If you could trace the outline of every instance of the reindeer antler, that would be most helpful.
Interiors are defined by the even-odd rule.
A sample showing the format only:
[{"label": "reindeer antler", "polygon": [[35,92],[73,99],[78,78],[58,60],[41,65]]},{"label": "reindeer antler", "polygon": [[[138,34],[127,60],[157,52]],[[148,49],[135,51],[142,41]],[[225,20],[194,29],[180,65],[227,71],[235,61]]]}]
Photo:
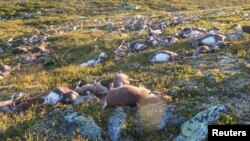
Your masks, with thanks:
[{"label": "reindeer antler", "polygon": [[76,87],[79,87],[82,81],[81,80],[76,83]]},{"label": "reindeer antler", "polygon": [[113,83],[114,82],[110,83],[110,89],[112,89],[114,85]]},{"label": "reindeer antler", "polygon": [[118,48],[120,48],[125,42],[125,41],[124,39]]}]

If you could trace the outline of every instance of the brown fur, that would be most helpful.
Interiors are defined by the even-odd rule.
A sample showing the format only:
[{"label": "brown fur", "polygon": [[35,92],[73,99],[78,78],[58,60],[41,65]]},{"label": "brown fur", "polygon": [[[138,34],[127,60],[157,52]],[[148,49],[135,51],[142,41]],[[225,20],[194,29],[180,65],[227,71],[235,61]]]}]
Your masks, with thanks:
[{"label": "brown fur", "polygon": [[74,90],[75,91],[80,95],[85,95],[87,91],[92,92],[94,91],[94,84],[86,84],[80,87],[79,86],[78,84]]},{"label": "brown fur", "polygon": [[94,81],[94,84],[93,93],[97,95],[102,95],[100,96],[107,94],[108,89],[104,86],[101,84],[101,81],[97,82],[98,81]]},{"label": "brown fur", "polygon": [[246,33],[250,34],[250,26],[249,25],[247,26],[242,26],[242,30]]},{"label": "brown fur", "polygon": [[0,112],[7,113],[13,113],[14,111],[13,110],[14,106],[14,102],[12,98],[11,100],[4,101],[0,101]]},{"label": "brown fur", "polygon": [[123,85],[128,85],[130,83],[129,80],[129,76],[125,75],[127,74],[118,73],[120,74],[116,74],[113,80],[113,85],[114,83],[113,87],[115,88],[120,87]]},{"label": "brown fur", "polygon": [[56,103],[62,103],[73,104],[73,103],[77,96],[79,96],[78,93],[68,88],[64,87],[57,87],[51,90],[52,91],[58,94],[61,99]]},{"label": "brown fur", "polygon": [[27,53],[28,51],[29,50],[25,47],[15,47],[17,48],[13,48],[11,52],[13,54]]},{"label": "brown fur", "polygon": [[103,95],[107,93],[108,89],[104,86],[102,85],[100,81],[98,83],[95,79],[94,84],[86,84],[80,87],[81,81],[78,82],[74,90],[75,91],[80,95],[86,95],[87,93],[88,92],[93,93],[97,95]]},{"label": "brown fur", "polygon": [[111,88],[109,92],[107,94],[106,99],[105,97],[107,106],[136,106],[139,102],[140,101],[144,99],[148,98],[152,96],[150,93],[151,91],[143,87],[138,87],[130,85],[124,85],[124,86],[117,88]]},{"label": "brown fur", "polygon": [[211,49],[207,46],[201,46],[197,48],[192,54],[192,55],[196,55],[210,53],[211,51]]},{"label": "brown fur", "polygon": [[22,93],[16,93],[14,94],[13,94],[11,99],[9,100],[4,101],[0,101],[0,112],[7,113],[9,114],[14,112],[16,111],[15,102],[21,98],[23,96]]}]

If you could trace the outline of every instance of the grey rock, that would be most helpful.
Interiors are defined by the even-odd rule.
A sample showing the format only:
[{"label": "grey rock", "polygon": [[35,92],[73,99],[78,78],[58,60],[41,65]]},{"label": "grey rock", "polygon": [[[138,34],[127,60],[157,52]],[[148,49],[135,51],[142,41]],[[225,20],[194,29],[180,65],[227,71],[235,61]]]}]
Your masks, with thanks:
[{"label": "grey rock", "polygon": [[65,120],[70,123],[73,122],[73,118],[79,115],[77,114],[79,113],[75,112],[73,113],[72,113],[64,117]]},{"label": "grey rock", "polygon": [[182,124],[181,128],[181,132],[175,139],[175,141],[187,141],[185,140],[191,141],[195,141],[202,140],[206,139],[208,133],[207,126],[213,123],[217,120],[219,119],[219,114],[224,113],[228,110],[227,109],[224,105],[215,105],[205,110],[200,112],[197,114],[191,119]]},{"label": "grey rock", "polygon": [[109,119],[108,128],[108,135],[111,141],[115,141],[119,140],[121,132],[121,130],[123,127],[126,121],[126,116],[127,118],[126,112],[125,114],[121,108],[116,108],[115,111],[114,111]]},{"label": "grey rock", "polygon": [[66,129],[63,132],[65,131],[65,133],[75,131],[77,129],[83,137],[87,137],[90,140],[101,140],[101,129],[95,122],[92,117],[88,117],[90,118],[81,115],[81,114],[76,112],[72,112],[63,117],[67,121],[68,125],[67,128],[60,128],[62,129]]},{"label": "grey rock", "polygon": [[170,96],[173,96],[171,97],[176,98],[178,95],[179,91],[176,89],[172,89],[170,92]]}]

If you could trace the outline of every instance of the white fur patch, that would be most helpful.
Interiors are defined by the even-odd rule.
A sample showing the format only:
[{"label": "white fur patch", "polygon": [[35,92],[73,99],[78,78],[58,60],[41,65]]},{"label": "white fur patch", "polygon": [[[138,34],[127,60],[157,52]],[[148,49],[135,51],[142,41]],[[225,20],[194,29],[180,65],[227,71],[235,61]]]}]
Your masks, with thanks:
[{"label": "white fur patch", "polygon": [[216,34],[216,31],[212,30],[211,30],[207,33],[210,34]]},{"label": "white fur patch", "polygon": [[155,46],[159,43],[158,42],[157,40],[153,40],[152,45]]},{"label": "white fur patch", "polygon": [[95,65],[96,64],[96,60],[94,59],[90,59],[92,60],[88,60],[87,62],[81,64],[80,66],[84,67],[92,65]]},{"label": "white fur patch", "polygon": [[163,53],[159,53],[155,55],[151,60],[151,62],[161,62],[170,61],[171,57],[167,54]]},{"label": "white fur patch", "polygon": [[170,43],[168,39],[166,39],[165,42],[167,44],[169,44]]},{"label": "white fur patch", "polygon": [[212,45],[216,43],[215,39],[213,37],[210,37],[203,39],[201,42],[206,45]]},{"label": "white fur patch", "polygon": [[106,99],[102,108],[103,109],[105,109],[106,105],[107,107],[107,102]]},{"label": "white fur patch", "polygon": [[191,31],[190,36],[193,37],[198,37],[200,34],[200,32],[196,30],[192,30],[194,31]]},{"label": "white fur patch", "polygon": [[144,44],[137,43],[135,46],[135,49],[138,50],[142,50],[146,48],[147,46]]},{"label": "white fur patch", "polygon": [[150,31],[154,34],[161,34],[163,32],[160,30],[152,30]]},{"label": "white fur patch", "polygon": [[104,52],[103,52],[98,56],[100,57],[107,58],[109,56]]},{"label": "white fur patch", "polygon": [[62,98],[59,96],[60,95],[54,92],[50,92],[47,96],[48,97],[45,97],[44,105],[45,104],[55,104]]}]

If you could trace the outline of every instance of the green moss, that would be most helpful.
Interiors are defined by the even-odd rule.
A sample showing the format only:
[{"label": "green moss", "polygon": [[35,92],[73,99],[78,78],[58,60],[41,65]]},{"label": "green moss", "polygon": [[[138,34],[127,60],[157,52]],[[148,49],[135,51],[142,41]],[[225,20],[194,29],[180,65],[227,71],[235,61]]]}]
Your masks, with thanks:
[{"label": "green moss", "polygon": [[232,110],[228,110],[228,112],[223,114],[220,114],[219,119],[213,124],[218,125],[233,125],[238,124],[236,125],[241,124],[245,124],[241,122],[239,118],[236,117],[234,112]]}]

